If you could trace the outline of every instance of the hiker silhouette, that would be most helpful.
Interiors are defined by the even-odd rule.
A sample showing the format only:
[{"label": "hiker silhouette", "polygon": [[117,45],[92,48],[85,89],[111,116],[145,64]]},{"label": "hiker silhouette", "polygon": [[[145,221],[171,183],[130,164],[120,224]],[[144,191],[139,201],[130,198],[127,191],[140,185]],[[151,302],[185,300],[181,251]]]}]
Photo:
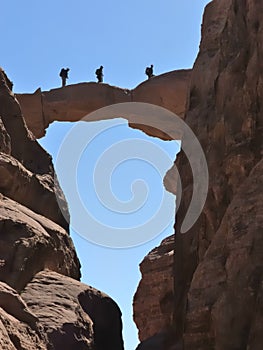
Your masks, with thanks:
[{"label": "hiker silhouette", "polygon": [[98,83],[102,83],[103,81],[103,66],[100,66],[100,68],[96,69],[95,73],[98,80]]},{"label": "hiker silhouette", "polygon": [[148,79],[149,79],[154,76],[153,73],[153,65],[149,66],[151,67],[146,67],[145,72],[145,73],[148,77]]},{"label": "hiker silhouette", "polygon": [[62,80],[62,86],[63,88],[66,84],[66,80],[68,79],[68,73],[70,69],[69,68],[63,69],[65,68],[62,68],[59,75],[60,75],[60,76]]}]

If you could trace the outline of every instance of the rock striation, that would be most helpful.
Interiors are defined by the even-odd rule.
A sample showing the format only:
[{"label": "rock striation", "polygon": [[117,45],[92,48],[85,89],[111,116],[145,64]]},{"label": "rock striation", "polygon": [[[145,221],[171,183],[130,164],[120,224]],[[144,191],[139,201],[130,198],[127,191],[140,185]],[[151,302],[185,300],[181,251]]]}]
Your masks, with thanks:
[{"label": "rock striation", "polygon": [[45,333],[49,343],[51,343],[55,349],[63,349],[68,350],[75,349],[84,349],[97,350],[112,349],[123,350],[122,336],[121,313],[115,302],[105,294],[76,280],[49,270],[38,272],[22,293],[23,298],[26,302],[29,308],[37,317]]},{"label": "rock striation", "polygon": [[[0,348],[4,350],[39,350],[82,349],[99,350],[106,349],[123,350],[121,313],[115,302],[105,294],[79,282],[80,276],[80,264],[68,231],[68,210],[64,196],[58,185],[50,156],[42,149],[26,126],[18,102],[10,90],[11,85],[4,72],[0,69],[0,233]],[[56,203],[59,196],[61,207]]]},{"label": "rock striation", "polygon": [[174,266],[175,300],[173,333],[171,339],[172,349],[260,349],[262,345],[263,317],[262,310],[262,284],[263,276],[262,241],[262,170],[263,82],[263,26],[263,2],[254,0],[237,1],[233,0],[215,0],[207,5],[203,20],[200,50],[192,72],[185,120],[197,136],[205,152],[210,175],[208,197],[202,214],[192,229],[184,235],[179,234],[182,221],[191,199],[193,181],[188,161],[183,154],[179,155],[177,163],[182,179],[182,201],[176,217],[176,250]]},{"label": "rock striation", "polygon": [[173,305],[174,292],[173,291],[173,266],[174,244],[174,236],[172,235],[161,242],[160,246],[153,249],[143,260],[140,265],[140,269],[142,277],[136,292],[133,303],[134,316],[134,320],[139,331],[139,339],[143,341],[162,331],[166,331],[172,323]]},{"label": "rock striation", "polygon": [[[209,170],[209,189],[206,204],[202,214],[192,229],[184,235],[180,234],[180,228],[191,199],[193,186],[192,172],[186,156],[180,153],[176,162],[181,177],[183,190],[181,203],[176,218],[176,229],[173,279],[174,283],[174,318],[165,335],[161,326],[156,335],[156,329],[148,330],[155,315],[150,314],[144,324],[140,323],[140,334],[147,332],[149,337],[141,343],[138,349],[200,350],[221,349],[261,349],[263,342],[263,292],[262,288],[263,274],[263,246],[262,195],[263,181],[262,177],[263,79],[263,30],[262,26],[263,2],[252,0],[241,1],[227,0],[222,1],[214,0],[206,6],[203,20],[200,50],[192,71],[184,119],[195,133],[201,143],[206,156]],[[148,300],[146,293],[155,283],[153,278],[151,287],[147,284],[144,298],[140,301],[141,309]],[[149,277],[143,274],[135,298]],[[155,305],[161,300],[161,294],[155,293]],[[136,304],[135,320],[139,317]],[[169,178],[169,186],[176,188]],[[162,250],[162,244],[157,249]]]}]

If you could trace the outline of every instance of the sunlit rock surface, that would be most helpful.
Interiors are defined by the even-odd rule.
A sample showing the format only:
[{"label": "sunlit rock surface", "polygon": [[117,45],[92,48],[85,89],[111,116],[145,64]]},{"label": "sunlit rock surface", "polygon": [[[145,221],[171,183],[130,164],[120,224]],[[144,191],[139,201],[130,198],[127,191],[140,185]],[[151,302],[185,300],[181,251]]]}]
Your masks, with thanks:
[{"label": "sunlit rock surface", "polygon": [[173,300],[174,296],[173,289],[173,266],[174,244],[174,236],[170,236],[162,241],[161,245],[153,249],[143,260],[140,265],[140,269],[142,277],[136,292],[133,303],[134,316],[134,320],[139,331],[139,339],[142,341],[147,339],[160,332],[160,330],[166,331],[172,323],[173,305]]},{"label": "sunlit rock surface", "polygon": [[[20,103],[27,125],[37,138],[44,136],[46,127],[54,121],[78,121],[91,113],[100,109],[114,104],[130,102],[140,102],[147,103],[163,107],[181,117],[184,115],[188,88],[191,74],[191,70],[180,70],[163,74],[146,81],[141,84],[133,90],[123,89],[106,84],[88,83],[82,83],[48,91],[43,92],[39,89],[33,94],[15,94]],[[164,125],[162,116],[158,117],[154,125],[154,129],[150,128],[152,121],[149,117],[142,116],[141,124],[134,124],[132,118],[132,113],[127,112],[121,116],[131,122],[133,127],[140,129],[150,135],[165,139],[169,139],[169,130],[176,131],[172,119]],[[98,111],[98,113],[88,116],[87,120],[91,121],[108,119],[113,117],[108,117],[102,112]],[[162,131],[167,131],[167,135]]]}]

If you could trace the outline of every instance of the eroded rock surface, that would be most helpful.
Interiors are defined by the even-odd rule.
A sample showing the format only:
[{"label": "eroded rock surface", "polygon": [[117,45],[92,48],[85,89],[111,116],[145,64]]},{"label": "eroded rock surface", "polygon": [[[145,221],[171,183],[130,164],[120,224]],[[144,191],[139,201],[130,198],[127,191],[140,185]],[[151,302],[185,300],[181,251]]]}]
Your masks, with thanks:
[{"label": "eroded rock surface", "polygon": [[28,308],[25,302],[24,301],[17,292],[8,285],[6,283],[0,282],[0,307],[13,317],[20,321],[28,324],[34,329],[36,329],[37,318]]},{"label": "eroded rock surface", "polygon": [[38,318],[40,323],[44,329],[50,343],[57,349],[72,350],[70,349],[123,350],[122,333],[121,313],[115,302],[105,294],[89,286],[83,284],[71,278],[49,271],[42,271],[36,275],[32,281],[28,284],[22,294],[24,300],[26,301],[29,308]]},{"label": "eroded rock surface", "polygon": [[1,116],[0,119],[0,152],[2,153],[9,154],[7,155],[11,154],[11,142],[10,137],[7,132],[4,125]]},{"label": "eroded rock surface", "polygon": [[[262,288],[263,272],[262,239],[263,228],[262,217],[262,136],[263,116],[262,112],[263,90],[263,29],[261,24],[263,19],[263,2],[254,0],[239,1],[231,0],[214,0],[206,8],[202,28],[202,39],[199,53],[192,72],[185,120],[200,141],[205,152],[209,170],[209,190],[205,207],[200,218],[191,230],[185,234],[180,234],[180,229],[191,199],[193,186],[192,171],[184,154],[180,153],[176,164],[179,170],[183,188],[182,201],[177,215],[174,272],[174,318],[173,329],[160,346],[160,336],[156,335],[141,343],[140,349],[159,347],[172,350],[249,349],[261,349],[263,329],[263,297]],[[152,321],[151,314],[146,323],[139,326],[146,330]],[[170,188],[177,188],[170,180],[166,179]],[[148,300],[146,295],[141,302],[142,307]],[[146,282],[143,276],[140,285]]]},{"label": "eroded rock surface", "polygon": [[[65,229],[68,225],[59,207],[57,198],[54,192],[54,174],[50,173],[46,174],[37,174],[29,170],[20,162],[9,154],[1,153],[0,156],[0,187],[1,193],[42,215],[58,223],[62,224]],[[62,199],[62,204],[64,203],[65,211],[67,208],[63,198]],[[36,198],[41,198],[41,200],[36,200]],[[57,196],[61,198],[61,194]]]},{"label": "eroded rock surface", "polygon": [[[31,132],[26,127],[19,104],[10,90],[4,74],[0,69],[0,126],[1,134],[0,145],[2,152],[0,166],[0,184],[1,192],[5,193],[13,199],[23,204],[27,201],[26,206],[31,200],[31,208],[34,204],[34,211],[49,218],[65,228],[68,228],[68,223],[65,217],[68,217],[68,212],[67,205],[62,192],[57,185],[57,195],[60,199],[60,203],[62,204],[63,214],[56,201],[54,181],[55,175],[53,166],[50,155],[40,146]],[[42,193],[38,193],[43,199],[36,201],[36,196],[41,187],[46,187]],[[45,203],[46,197],[51,204],[51,208]],[[32,183],[27,187],[28,181]],[[19,167],[21,169],[14,169]],[[25,188],[23,188],[25,182]]]},{"label": "eroded rock surface", "polygon": [[37,214],[26,207],[7,198],[0,194],[0,257],[1,261],[0,270],[0,280],[4,281],[14,288],[20,290],[33,278],[34,274],[46,268],[53,270],[72,277],[78,279],[80,278],[80,265],[74,249],[73,244],[67,232],[61,227],[50,220]]},{"label": "eroded rock surface", "polygon": [[174,294],[173,291],[173,266],[174,244],[174,236],[164,239],[159,247],[153,249],[144,259],[140,265],[140,269],[142,277],[136,292],[133,303],[134,316],[134,320],[139,331],[139,339],[142,341],[153,336],[161,331],[165,331],[172,325],[173,303]]},{"label": "eroded rock surface", "polygon": [[191,169],[185,156],[180,153],[177,164],[181,177],[183,189],[181,205],[177,214],[176,232],[174,333],[171,342],[175,349],[260,349],[262,345],[263,320],[262,315],[262,281],[263,267],[262,252],[262,210],[261,206],[262,180],[259,170],[261,166],[259,162],[262,158],[262,136],[263,116],[262,112],[263,90],[263,26],[263,2],[254,0],[239,1],[231,0],[214,0],[206,8],[202,29],[202,39],[199,53],[192,72],[187,111],[185,119],[197,136],[205,152],[209,170],[209,189],[206,204],[202,214],[192,229],[184,235],[180,234],[180,228],[191,198],[193,181]]},{"label": "eroded rock surface", "polygon": [[26,350],[30,349],[35,350],[47,350],[47,347],[44,342],[39,335],[38,331],[36,331],[29,325],[23,321],[22,322],[15,318],[4,310],[0,309],[0,345],[2,350]]},{"label": "eroded rock surface", "polygon": [[263,241],[263,195],[262,191],[263,185],[263,159],[252,170],[247,178],[240,187],[227,209],[214,238],[194,273],[189,292],[185,328],[185,348],[209,349],[213,348],[224,349],[240,349],[244,348],[259,349],[263,342],[262,326],[263,314],[263,268],[262,263]]}]

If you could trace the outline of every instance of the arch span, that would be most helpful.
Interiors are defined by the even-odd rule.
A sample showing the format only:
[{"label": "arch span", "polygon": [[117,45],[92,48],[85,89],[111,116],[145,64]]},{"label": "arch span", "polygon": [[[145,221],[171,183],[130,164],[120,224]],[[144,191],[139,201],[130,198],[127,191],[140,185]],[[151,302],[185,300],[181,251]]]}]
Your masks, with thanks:
[{"label": "arch span", "polygon": [[[34,94],[17,94],[16,96],[19,102],[28,127],[37,138],[44,137],[46,128],[54,121],[69,121],[74,122],[80,120],[88,114],[108,105],[127,102],[144,102],[163,107],[167,109],[181,117],[184,115],[187,97],[188,85],[190,80],[191,70],[179,70],[162,74],[144,82],[132,90],[124,89],[106,84],[98,84],[93,82],[70,85],[65,87],[42,92],[39,88]],[[167,140],[172,139],[161,131],[165,128],[167,131],[175,129],[175,125],[170,121],[165,121],[160,118],[159,122],[161,127],[155,129],[147,126],[148,123],[137,125],[131,122],[129,123],[131,127],[137,128],[152,136]],[[96,114],[96,118],[91,121],[106,119],[102,115]],[[130,121],[129,115],[123,115],[123,117]]]},{"label": "arch span", "polygon": [[[182,232],[188,231],[201,213],[207,193],[208,173],[205,157],[199,142],[189,127],[183,121],[187,98],[188,88],[191,72],[190,70],[182,70],[167,73],[150,79],[133,90],[122,89],[105,84],[89,83],[83,83],[43,92],[37,90],[34,94],[18,95],[24,117],[31,131],[38,137],[44,136],[46,127],[54,121],[76,121],[80,120],[91,121],[99,121],[121,117],[127,119],[130,126],[141,130],[147,134],[165,140],[176,140],[184,138],[183,150],[190,164],[194,178],[193,189],[193,196],[182,227]],[[178,175],[175,165],[169,172],[168,176],[172,176],[177,184]],[[165,188],[180,197],[180,190]],[[169,183],[166,178],[165,184]]]}]

